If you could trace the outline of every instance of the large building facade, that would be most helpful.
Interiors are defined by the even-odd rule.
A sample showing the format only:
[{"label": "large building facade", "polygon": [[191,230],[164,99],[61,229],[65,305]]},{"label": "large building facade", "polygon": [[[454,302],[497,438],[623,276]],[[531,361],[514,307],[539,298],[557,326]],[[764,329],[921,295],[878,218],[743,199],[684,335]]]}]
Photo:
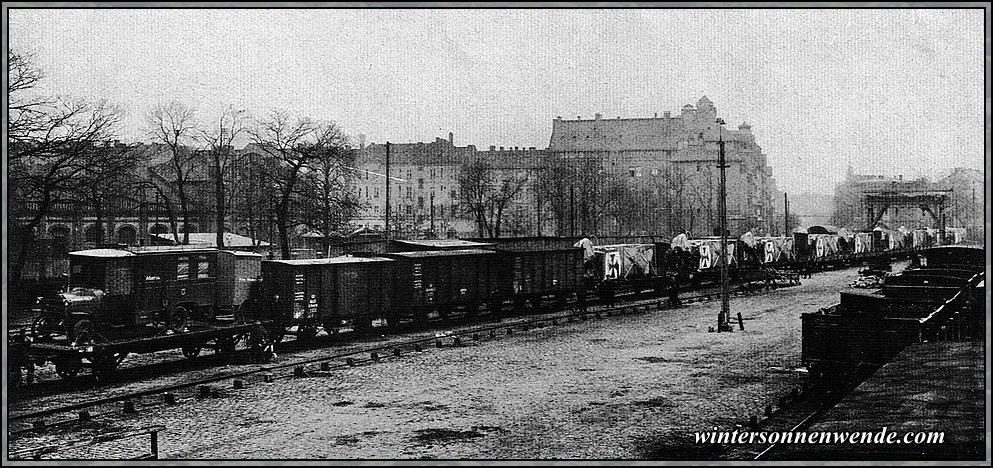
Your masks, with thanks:
[{"label": "large building facade", "polygon": [[554,119],[547,153],[552,158],[568,159],[593,158],[599,162],[602,174],[629,180],[633,186],[658,185],[662,178],[669,190],[681,196],[656,199],[658,209],[666,210],[677,202],[685,205],[676,220],[667,227],[670,232],[688,230],[695,235],[710,235],[719,225],[719,142],[724,141],[727,167],[726,171],[729,229],[733,234],[748,231],[778,234],[782,223],[775,222],[778,193],[772,171],[748,124],[742,123],[736,130],[724,128],[717,123],[718,113],[712,102],[704,95],[695,107],[687,103],[675,117],[669,112],[649,118],[606,119],[597,113],[593,119]]}]

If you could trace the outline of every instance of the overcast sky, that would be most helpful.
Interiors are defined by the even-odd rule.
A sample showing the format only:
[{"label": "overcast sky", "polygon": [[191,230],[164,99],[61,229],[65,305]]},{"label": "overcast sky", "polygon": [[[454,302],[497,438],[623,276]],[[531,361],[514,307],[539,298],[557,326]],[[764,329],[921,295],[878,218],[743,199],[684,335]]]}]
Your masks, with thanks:
[{"label": "overcast sky", "polygon": [[454,132],[456,145],[548,147],[552,118],[589,118],[599,111],[606,118],[648,117],[681,108],[707,94],[732,128],[747,120],[765,152],[781,190],[830,192],[851,164],[860,173],[940,177],[959,165],[983,169],[984,115],[984,10],[237,10],[9,10],[9,43],[12,50],[34,52],[36,64],[45,71],[45,92],[116,102],[129,113],[122,134],[126,141],[147,141],[143,114],[156,103],[177,100],[196,108],[202,120],[212,120],[230,103],[259,116],[274,108],[339,123],[349,135],[366,134],[366,142],[427,142]]}]

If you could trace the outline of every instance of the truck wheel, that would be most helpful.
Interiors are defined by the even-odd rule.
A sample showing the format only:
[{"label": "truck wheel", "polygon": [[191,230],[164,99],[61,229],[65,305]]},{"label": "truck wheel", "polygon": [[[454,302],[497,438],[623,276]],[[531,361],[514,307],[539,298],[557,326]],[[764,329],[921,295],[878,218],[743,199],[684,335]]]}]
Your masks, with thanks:
[{"label": "truck wheel", "polygon": [[188,310],[182,306],[177,306],[169,313],[167,328],[175,333],[182,333],[185,329],[188,323],[189,317],[190,315]]},{"label": "truck wheel", "polygon": [[76,345],[91,343],[95,340],[94,326],[92,321],[88,319],[81,319],[72,324],[72,328],[67,330],[67,334],[70,342]]}]

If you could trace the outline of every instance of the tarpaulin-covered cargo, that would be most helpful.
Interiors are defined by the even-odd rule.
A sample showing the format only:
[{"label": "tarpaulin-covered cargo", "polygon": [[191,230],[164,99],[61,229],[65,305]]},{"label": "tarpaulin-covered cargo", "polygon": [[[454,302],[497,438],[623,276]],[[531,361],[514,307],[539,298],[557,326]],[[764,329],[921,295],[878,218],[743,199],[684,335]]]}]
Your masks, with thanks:
[{"label": "tarpaulin-covered cargo", "polygon": [[598,270],[598,277],[605,281],[625,279],[634,279],[650,277],[654,275],[656,270],[655,261],[655,244],[620,244],[618,245],[594,246],[594,263]]},{"label": "tarpaulin-covered cargo", "polygon": [[823,258],[839,254],[839,236],[836,234],[810,234],[808,239],[814,258]]},{"label": "tarpaulin-covered cargo", "polygon": [[[694,239],[690,240],[691,248],[697,252],[699,256],[698,268],[701,270],[720,268],[721,238],[709,238],[707,239]],[[736,254],[736,242],[730,238],[727,243],[728,250],[727,257],[727,266],[730,268],[737,266]]]},{"label": "tarpaulin-covered cargo", "polygon": [[858,232],[854,234],[854,253],[859,254],[865,254],[873,252],[874,245],[872,232]]},{"label": "tarpaulin-covered cargo", "polygon": [[762,264],[777,264],[793,262],[795,258],[793,246],[794,240],[790,237],[764,237],[757,239],[757,252],[760,256],[759,259]]},{"label": "tarpaulin-covered cargo", "polygon": [[918,229],[911,232],[911,241],[913,249],[920,250],[931,246],[932,242],[929,234],[926,230],[922,229]]},{"label": "tarpaulin-covered cargo", "polygon": [[368,326],[373,319],[386,318],[391,305],[392,260],[380,257],[363,257],[342,256],[323,259],[282,260],[264,261],[262,265],[265,293],[273,305],[278,323],[283,326],[294,324],[337,326],[344,320],[352,321],[354,325]]}]

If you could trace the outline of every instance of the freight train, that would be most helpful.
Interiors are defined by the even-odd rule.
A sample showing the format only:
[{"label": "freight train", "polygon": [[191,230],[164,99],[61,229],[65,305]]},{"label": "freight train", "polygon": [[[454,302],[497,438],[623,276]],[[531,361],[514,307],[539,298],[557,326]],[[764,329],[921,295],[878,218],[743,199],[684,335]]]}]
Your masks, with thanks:
[{"label": "freight train", "polygon": [[[362,331],[377,326],[396,331],[412,324],[454,316],[498,315],[540,309],[550,301],[585,307],[589,300],[613,301],[615,295],[648,290],[658,293],[685,281],[696,285],[716,279],[722,247],[719,238],[690,239],[684,233],[667,243],[596,245],[586,239],[574,244],[536,245],[512,239],[495,239],[485,244],[460,240],[391,241],[385,251],[306,260],[263,260],[262,255],[192,247],[95,249],[72,252],[67,287],[56,295],[39,298],[34,328],[27,334],[7,341],[23,359],[11,360],[19,378],[21,367],[51,360],[62,377],[75,376],[84,366],[109,376],[127,354],[181,348],[187,357],[196,357],[204,347],[230,353],[242,338],[262,354],[287,333],[295,333],[298,339],[312,338],[321,328],[331,335],[347,329]],[[771,268],[798,269],[858,262],[880,256],[890,257],[929,247],[935,240],[933,234],[877,231],[849,235],[820,228],[788,237],[754,237],[749,234],[728,242],[727,262],[733,279],[745,282]]]}]

